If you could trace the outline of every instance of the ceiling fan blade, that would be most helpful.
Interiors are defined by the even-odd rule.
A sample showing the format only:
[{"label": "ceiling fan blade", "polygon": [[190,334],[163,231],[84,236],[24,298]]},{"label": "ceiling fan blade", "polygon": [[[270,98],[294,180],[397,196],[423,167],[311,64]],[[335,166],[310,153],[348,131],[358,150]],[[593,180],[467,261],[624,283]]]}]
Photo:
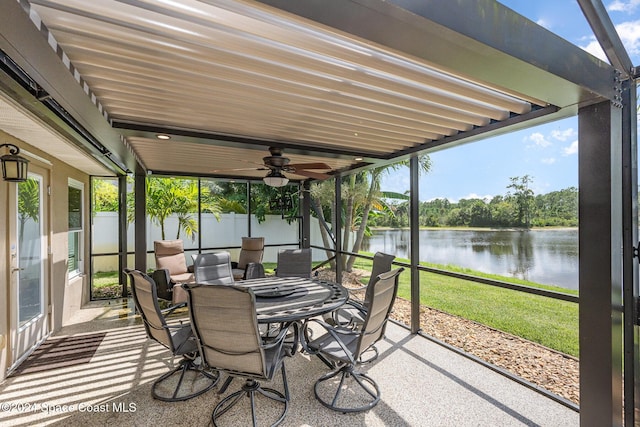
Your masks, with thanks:
[{"label": "ceiling fan blade", "polygon": [[331,177],[331,175],[326,174],[317,172],[313,172],[306,170],[297,170],[294,172],[290,172],[292,173],[320,180],[323,180]]},{"label": "ceiling fan blade", "polygon": [[240,171],[259,170],[257,171],[264,170],[269,170],[268,168],[264,167],[252,167],[250,168],[242,168],[222,169],[218,169],[210,171],[210,173],[220,173],[229,172]]},{"label": "ceiling fan blade", "polygon": [[299,163],[286,165],[286,167],[291,168],[293,168],[297,170],[304,169],[331,169],[331,167],[324,163],[318,162],[316,163]]}]

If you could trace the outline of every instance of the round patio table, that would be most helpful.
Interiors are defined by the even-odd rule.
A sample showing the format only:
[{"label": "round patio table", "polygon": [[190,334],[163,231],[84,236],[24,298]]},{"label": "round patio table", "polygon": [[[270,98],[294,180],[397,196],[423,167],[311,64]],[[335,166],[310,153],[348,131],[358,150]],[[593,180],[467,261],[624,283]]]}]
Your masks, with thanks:
[{"label": "round patio table", "polygon": [[235,285],[250,287],[255,293],[257,317],[259,323],[277,323],[296,322],[333,311],[346,303],[348,299],[348,291],[341,285],[333,282],[312,278],[290,277],[283,278],[277,277],[265,277],[267,278],[252,279],[236,282]]}]

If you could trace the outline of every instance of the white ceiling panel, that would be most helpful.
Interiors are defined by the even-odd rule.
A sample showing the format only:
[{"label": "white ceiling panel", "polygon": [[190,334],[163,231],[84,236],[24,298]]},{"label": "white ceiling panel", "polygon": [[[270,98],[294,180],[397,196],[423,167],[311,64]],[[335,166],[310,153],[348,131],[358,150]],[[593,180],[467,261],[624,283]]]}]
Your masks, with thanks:
[{"label": "white ceiling panel", "polygon": [[[231,0],[211,1],[183,0],[29,0],[32,21],[46,25],[42,31],[70,67],[111,122],[118,125],[142,165],[151,170],[201,173],[242,169],[234,159],[261,163],[266,141],[323,159],[335,171],[356,166],[355,156],[371,159],[389,159],[399,153],[517,116],[548,105],[544,102],[518,95],[446,72],[428,63],[257,2]],[[217,137],[261,141],[257,151],[240,144],[235,155],[228,146],[218,148],[232,160],[223,163],[216,158]],[[125,131],[142,127],[174,134],[172,141],[160,143],[146,134]],[[181,134],[211,135],[208,143],[191,145]],[[260,176],[255,171],[241,172],[247,176]],[[195,151],[204,150],[198,159]]]}]

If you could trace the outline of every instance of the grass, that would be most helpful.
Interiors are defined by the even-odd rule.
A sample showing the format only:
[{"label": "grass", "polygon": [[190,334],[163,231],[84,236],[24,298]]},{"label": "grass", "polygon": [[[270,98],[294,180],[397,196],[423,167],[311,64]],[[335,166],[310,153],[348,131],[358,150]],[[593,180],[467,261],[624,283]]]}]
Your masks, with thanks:
[{"label": "grass", "polygon": [[[478,322],[485,325],[529,340],[572,356],[578,357],[578,304],[512,290],[489,286],[470,281],[428,272],[420,272],[420,304],[432,308]],[[479,272],[455,266],[420,263],[425,266],[539,288],[577,295],[577,291],[511,278]],[[119,292],[117,272],[94,273],[93,289],[95,298],[109,295],[108,289],[114,288]],[[407,300],[411,299],[409,270],[405,270],[400,278],[398,295]],[[371,272],[371,261],[359,257],[353,267]],[[272,275],[275,263],[265,263],[265,272]],[[397,259],[397,261],[409,263],[407,259]]]},{"label": "grass", "polygon": [[[456,315],[529,340],[572,356],[579,357],[578,337],[578,304],[503,288],[494,287],[470,281],[427,272],[420,272],[420,304],[451,314]],[[459,267],[420,263],[426,266],[539,288],[577,295],[577,291],[511,278],[483,273]],[[398,296],[411,300],[410,277],[409,271],[405,271],[400,277]],[[371,261],[359,258],[354,267],[371,271]],[[397,259],[397,261],[408,262],[408,260]]]},{"label": "grass", "polygon": [[114,271],[112,272],[97,272],[93,274],[92,293],[92,297],[97,299],[106,298],[116,298],[121,296],[122,292],[122,288],[119,284],[118,272]]},{"label": "grass", "polygon": [[[573,356],[578,356],[578,304],[520,292],[513,290],[491,287],[473,282],[430,273],[420,273],[420,304],[484,324],[493,328],[516,335]],[[400,295],[408,299],[410,291],[409,281],[406,277],[401,286]]]}]

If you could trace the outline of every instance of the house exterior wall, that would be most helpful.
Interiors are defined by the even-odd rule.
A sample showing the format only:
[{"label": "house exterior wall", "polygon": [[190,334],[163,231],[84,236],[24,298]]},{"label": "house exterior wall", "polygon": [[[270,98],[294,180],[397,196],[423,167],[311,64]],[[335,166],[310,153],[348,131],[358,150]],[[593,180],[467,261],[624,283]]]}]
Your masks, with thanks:
[{"label": "house exterior wall", "polygon": [[[48,329],[50,333],[60,329],[73,315],[88,298],[86,282],[88,269],[89,227],[89,175],[23,142],[0,130],[0,143],[10,143],[19,147],[22,155],[30,161],[30,165],[37,165],[48,171],[50,189],[48,218],[49,230],[47,230],[50,246],[48,250],[49,285],[49,301],[44,301],[45,309],[49,309],[49,318]],[[4,379],[10,366],[10,314],[13,309],[10,292],[11,268],[11,245],[9,225],[10,204],[16,202],[9,196],[15,192],[15,183],[0,180],[0,273],[0,344],[0,381]],[[84,243],[82,264],[85,274],[70,280],[67,273],[68,241],[68,193],[69,177],[84,184]]]},{"label": "house exterior wall", "polygon": [[[55,161],[51,181],[52,193],[50,199],[52,214],[51,224],[52,232],[52,287],[51,298],[53,331],[57,330],[64,325],[81,305],[88,300],[88,293],[86,289],[89,253],[89,229],[90,183],[88,175],[62,162]],[[69,177],[82,183],[84,187],[83,196],[83,235],[84,239],[81,275],[69,280],[68,273],[68,197]]]}]

